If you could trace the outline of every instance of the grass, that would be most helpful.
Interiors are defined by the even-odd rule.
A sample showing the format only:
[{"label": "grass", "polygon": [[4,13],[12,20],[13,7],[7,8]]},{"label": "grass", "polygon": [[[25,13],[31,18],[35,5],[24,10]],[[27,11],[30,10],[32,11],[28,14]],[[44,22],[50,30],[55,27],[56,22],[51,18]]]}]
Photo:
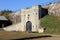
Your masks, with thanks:
[{"label": "grass", "polygon": [[0,39],[19,39],[32,37],[42,36],[43,35],[38,33],[34,33],[22,32],[10,32],[4,31],[0,31]]},{"label": "grass", "polygon": [[53,16],[47,15],[45,17],[41,18],[41,19],[40,23],[41,21],[41,26],[44,27],[46,27],[46,29],[45,33],[54,34],[60,34],[60,17]]}]

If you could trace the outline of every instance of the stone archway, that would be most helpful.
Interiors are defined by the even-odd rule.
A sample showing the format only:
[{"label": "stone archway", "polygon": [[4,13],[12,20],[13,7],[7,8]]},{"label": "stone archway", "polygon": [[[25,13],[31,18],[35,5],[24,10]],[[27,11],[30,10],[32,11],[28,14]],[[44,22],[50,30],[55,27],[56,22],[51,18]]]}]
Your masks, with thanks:
[{"label": "stone archway", "polygon": [[32,23],[29,21],[27,21],[26,24],[26,31],[31,32],[32,30]]}]

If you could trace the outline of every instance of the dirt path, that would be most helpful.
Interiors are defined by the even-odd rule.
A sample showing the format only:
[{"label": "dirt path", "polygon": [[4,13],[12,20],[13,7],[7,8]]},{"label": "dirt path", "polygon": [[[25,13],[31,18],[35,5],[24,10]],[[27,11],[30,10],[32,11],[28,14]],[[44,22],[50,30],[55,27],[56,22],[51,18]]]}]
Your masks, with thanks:
[{"label": "dirt path", "polygon": [[60,40],[60,35],[57,35],[45,34],[33,33],[20,32],[12,32],[0,31],[0,40],[6,40],[4,39],[8,40],[6,39],[17,40],[24,40],[22,39],[27,40]]}]

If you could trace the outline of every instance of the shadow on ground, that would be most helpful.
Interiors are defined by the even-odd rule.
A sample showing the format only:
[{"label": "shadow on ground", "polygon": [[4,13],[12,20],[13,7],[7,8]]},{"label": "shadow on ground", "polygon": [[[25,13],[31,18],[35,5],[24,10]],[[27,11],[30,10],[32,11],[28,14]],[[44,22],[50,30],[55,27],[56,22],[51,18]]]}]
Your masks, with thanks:
[{"label": "shadow on ground", "polygon": [[42,36],[31,37],[27,38],[15,39],[11,39],[14,40],[27,40],[32,39],[41,38],[52,37],[51,35],[44,35]]}]

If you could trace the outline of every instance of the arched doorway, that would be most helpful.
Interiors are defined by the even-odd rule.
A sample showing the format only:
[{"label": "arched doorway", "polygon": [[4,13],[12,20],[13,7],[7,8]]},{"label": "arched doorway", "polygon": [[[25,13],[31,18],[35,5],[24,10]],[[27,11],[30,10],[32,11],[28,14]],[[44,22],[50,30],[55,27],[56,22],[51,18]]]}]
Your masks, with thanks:
[{"label": "arched doorway", "polygon": [[31,32],[32,30],[32,23],[29,21],[27,21],[26,24],[26,31]]}]

